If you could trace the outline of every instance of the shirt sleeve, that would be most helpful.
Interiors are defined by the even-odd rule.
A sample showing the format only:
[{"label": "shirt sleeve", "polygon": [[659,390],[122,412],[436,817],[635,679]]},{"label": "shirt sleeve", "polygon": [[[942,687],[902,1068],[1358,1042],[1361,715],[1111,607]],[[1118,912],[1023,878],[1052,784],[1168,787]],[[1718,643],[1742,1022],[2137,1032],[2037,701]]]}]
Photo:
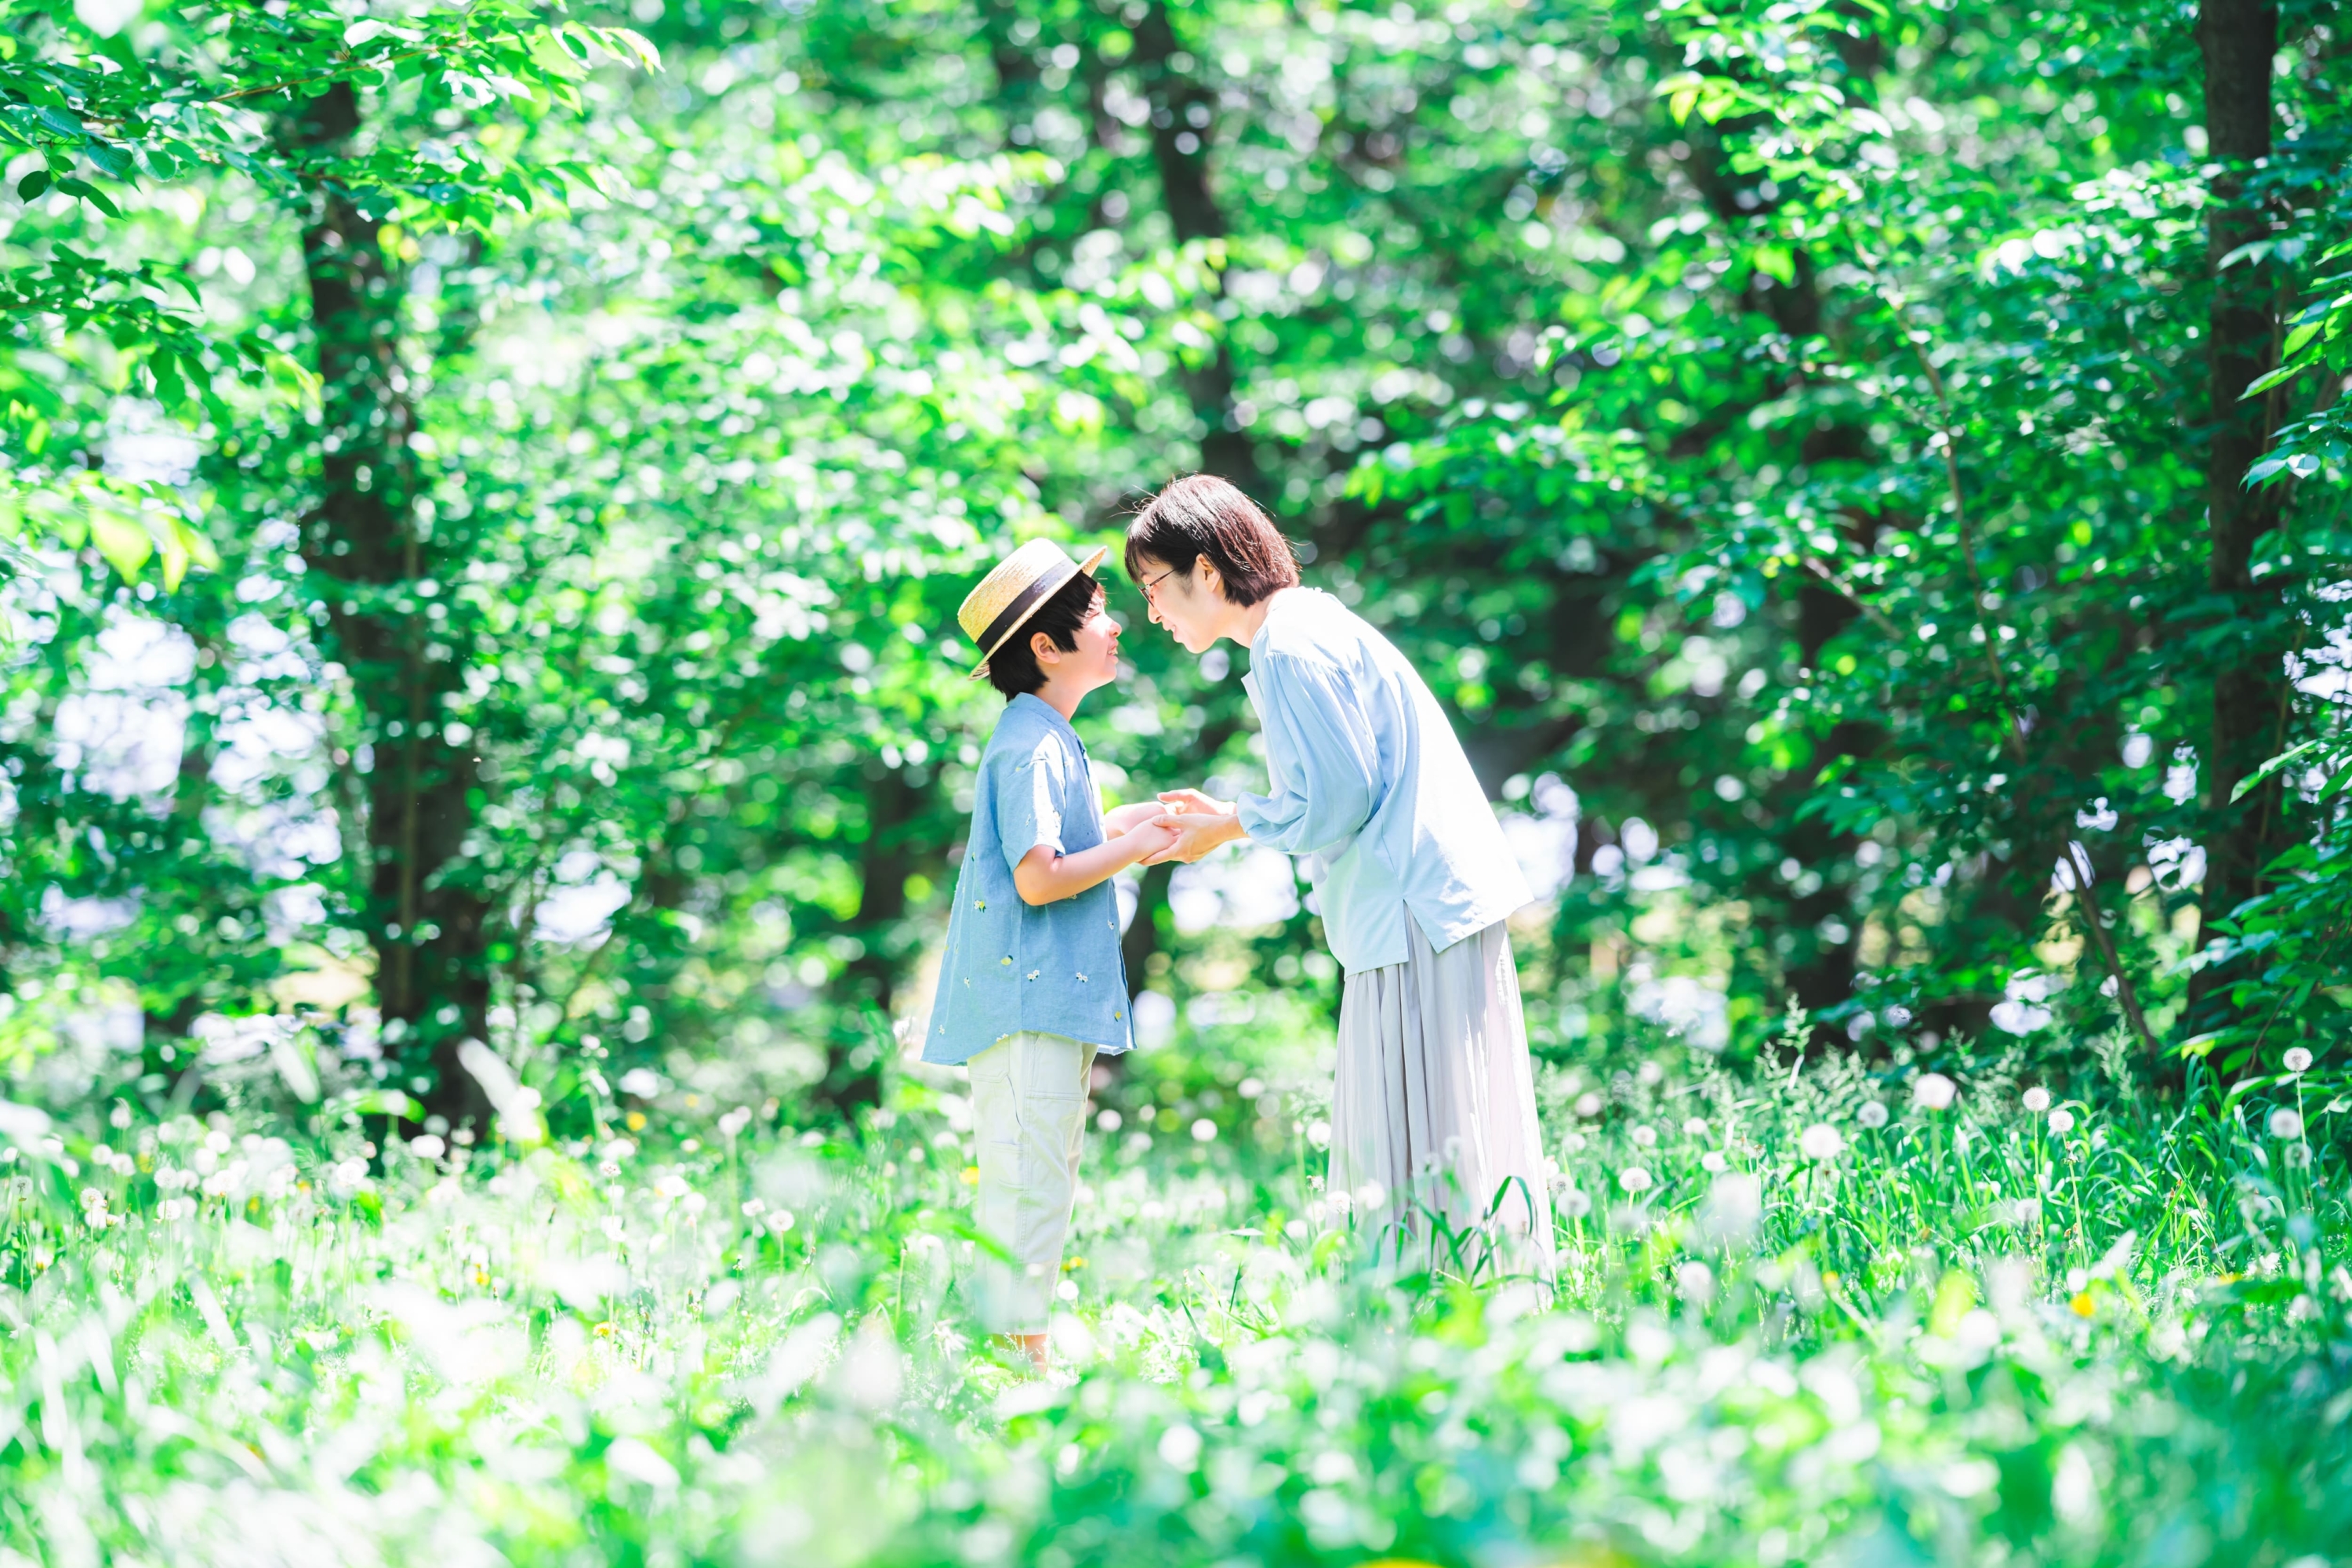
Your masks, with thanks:
[{"label": "shirt sleeve", "polygon": [[1008,869],[1014,869],[1035,847],[1049,846],[1057,855],[1065,852],[1064,835],[1065,758],[1052,737],[1045,737],[1029,752],[1000,754],[993,764],[1000,772],[996,782],[998,833]]},{"label": "shirt sleeve", "polygon": [[1336,670],[1316,662],[1279,658],[1266,660],[1258,685],[1263,696],[1260,714],[1272,793],[1264,796],[1244,795],[1237,803],[1238,815],[1252,839],[1293,855],[1318,854],[1336,848],[1360,830],[1383,796],[1377,742],[1370,720],[1354,693],[1342,686]]}]

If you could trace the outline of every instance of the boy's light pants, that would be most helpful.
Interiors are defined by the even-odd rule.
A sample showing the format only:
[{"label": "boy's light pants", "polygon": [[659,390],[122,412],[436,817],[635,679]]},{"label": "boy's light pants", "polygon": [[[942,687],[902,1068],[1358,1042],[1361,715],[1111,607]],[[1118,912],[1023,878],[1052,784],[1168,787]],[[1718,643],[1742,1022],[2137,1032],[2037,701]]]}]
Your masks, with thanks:
[{"label": "boy's light pants", "polygon": [[985,1329],[999,1333],[1040,1333],[1046,1330],[1075,1198],[1090,1073],[1097,1047],[1061,1036],[1027,1032],[1007,1036],[968,1060],[979,1152],[975,1225],[1013,1255],[1009,1264],[983,1253],[978,1269],[978,1312]]}]

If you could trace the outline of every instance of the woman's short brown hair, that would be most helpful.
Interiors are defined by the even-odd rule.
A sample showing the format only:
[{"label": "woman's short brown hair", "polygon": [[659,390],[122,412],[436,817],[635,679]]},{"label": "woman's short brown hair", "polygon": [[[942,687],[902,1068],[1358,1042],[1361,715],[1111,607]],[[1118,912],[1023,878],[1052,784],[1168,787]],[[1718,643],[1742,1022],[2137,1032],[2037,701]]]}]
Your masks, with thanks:
[{"label": "woman's short brown hair", "polygon": [[1263,510],[1234,485],[1215,476],[1194,474],[1173,480],[1139,510],[1127,528],[1124,558],[1129,576],[1140,583],[1139,563],[1149,560],[1189,575],[1198,559],[1205,555],[1219,573],[1225,599],[1239,605],[1254,605],[1300,581],[1293,549]]}]

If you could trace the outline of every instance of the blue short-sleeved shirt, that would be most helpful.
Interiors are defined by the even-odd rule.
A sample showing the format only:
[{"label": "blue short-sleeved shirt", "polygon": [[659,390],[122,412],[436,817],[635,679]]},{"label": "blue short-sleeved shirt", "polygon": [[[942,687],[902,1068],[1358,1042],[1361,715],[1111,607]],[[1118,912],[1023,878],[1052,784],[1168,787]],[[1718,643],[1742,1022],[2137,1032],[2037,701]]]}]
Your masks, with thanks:
[{"label": "blue short-sleeved shirt", "polygon": [[1012,1033],[1033,1031],[1064,1035],[1111,1053],[1124,1052],[1131,1043],[1116,890],[1108,879],[1070,899],[1038,907],[1026,904],[1016,890],[1012,870],[1037,845],[1072,854],[1101,845],[1107,837],[1084,743],[1058,711],[1032,693],[1009,701],[980,764],[970,835],[960,868],[947,941],[922,1059],[959,1065]]}]

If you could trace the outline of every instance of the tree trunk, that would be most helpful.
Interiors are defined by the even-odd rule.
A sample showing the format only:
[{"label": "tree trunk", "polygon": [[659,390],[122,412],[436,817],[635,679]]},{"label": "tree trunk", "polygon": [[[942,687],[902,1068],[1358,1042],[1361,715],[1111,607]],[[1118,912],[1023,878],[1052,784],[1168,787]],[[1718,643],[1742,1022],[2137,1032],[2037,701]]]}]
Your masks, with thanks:
[{"label": "tree trunk", "polygon": [[[1153,0],[1136,27],[1133,60],[1151,108],[1150,129],[1153,156],[1164,205],[1179,244],[1225,237],[1228,228],[1209,181],[1208,152],[1214,127],[1215,93],[1177,68],[1181,51],[1164,0]],[[1230,481],[1271,510],[1277,498],[1267,494],[1265,473],[1235,409],[1236,370],[1227,334],[1220,331],[1207,363],[1181,369],[1181,379],[1202,431],[1200,440],[1202,469]],[[1220,306],[1223,305],[1223,271],[1213,272]]]},{"label": "tree trunk", "polygon": [[885,767],[877,760],[867,770],[866,828],[860,853],[860,902],[844,932],[859,942],[861,952],[845,965],[835,992],[842,1011],[828,1045],[826,1074],[814,1093],[816,1102],[846,1120],[861,1108],[878,1104],[889,1026],[911,951],[905,884],[926,860],[919,837],[926,791],[908,781],[906,769]]},{"label": "tree trunk", "polygon": [[[486,1120],[490,1107],[456,1054],[463,1039],[486,1036],[489,996],[487,899],[461,872],[478,762],[469,746],[450,745],[441,726],[443,696],[460,686],[451,627],[432,618],[423,583],[436,576],[431,544],[417,530],[409,384],[398,353],[402,283],[378,239],[377,224],[337,184],[320,181],[302,238],[323,407],[316,503],[306,521],[304,555],[326,583],[331,649],[352,674],[373,756],[363,784],[370,865],[362,921],[376,953],[376,999],[404,1080],[433,1111],[455,1122]],[[340,83],[302,105],[286,130],[297,148],[329,153],[347,148],[361,127],[356,94]]]},{"label": "tree trunk", "polygon": [[1138,881],[1138,901],[1134,915],[1121,937],[1121,952],[1127,986],[1130,999],[1148,987],[1150,959],[1162,949],[1159,920],[1167,910],[1175,862],[1165,862],[1144,868]]},{"label": "tree trunk", "polygon": [[[2275,777],[2232,805],[2235,785],[2280,748],[2288,690],[2282,665],[2276,591],[2255,581],[2252,570],[2255,542],[2279,522],[2279,491],[2247,488],[2245,476],[2269,439],[2263,404],[2242,397],[2249,384],[2270,368],[2274,352],[2276,291],[2268,268],[2259,264],[2221,265],[2232,251],[2269,232],[2267,215],[2246,196],[2247,170],[2272,152],[2272,83],[2279,16],[2271,0],[2205,0],[2197,24],[2206,76],[2206,118],[2210,156],[2222,166],[2208,212],[2208,255],[2212,281],[2208,342],[2209,443],[2206,471],[2211,590],[2235,623],[2235,636],[2219,653],[2214,683],[2211,740],[2202,770],[2210,818],[2200,920],[2208,927],[2262,889],[2262,870],[2282,845],[2283,782]],[[2191,981],[2190,1025],[2199,1032],[2229,1026],[2237,1015],[2229,996],[2239,965],[2202,969]]]}]

